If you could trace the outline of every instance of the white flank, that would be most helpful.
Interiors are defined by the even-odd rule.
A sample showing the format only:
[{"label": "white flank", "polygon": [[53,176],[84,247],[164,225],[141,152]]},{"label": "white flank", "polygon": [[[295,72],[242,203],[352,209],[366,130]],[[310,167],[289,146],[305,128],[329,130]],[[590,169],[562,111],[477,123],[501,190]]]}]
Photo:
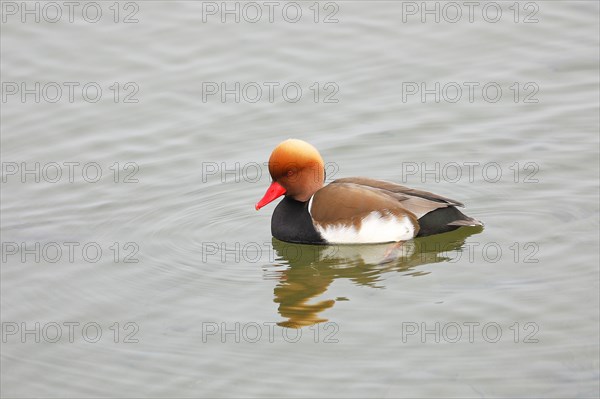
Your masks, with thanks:
[{"label": "white flank", "polygon": [[354,226],[338,225],[321,226],[315,222],[315,227],[324,239],[330,243],[341,244],[376,243],[394,242],[412,239],[415,235],[414,227],[409,218],[405,216],[399,218],[393,215],[383,215],[377,211],[373,211],[362,220],[361,227],[357,230]]}]

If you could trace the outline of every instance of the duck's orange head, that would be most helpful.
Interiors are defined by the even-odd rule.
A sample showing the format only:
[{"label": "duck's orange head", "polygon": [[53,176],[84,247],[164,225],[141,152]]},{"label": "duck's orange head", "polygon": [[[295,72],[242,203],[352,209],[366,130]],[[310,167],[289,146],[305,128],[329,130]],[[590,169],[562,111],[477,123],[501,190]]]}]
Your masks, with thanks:
[{"label": "duck's orange head", "polygon": [[279,144],[273,151],[269,160],[269,171],[273,181],[263,197],[255,206],[256,211],[282,195],[289,196],[298,201],[304,202],[309,200],[312,195],[323,186],[325,177],[324,163],[322,158],[317,149],[308,143],[304,141],[296,139],[289,139]]}]

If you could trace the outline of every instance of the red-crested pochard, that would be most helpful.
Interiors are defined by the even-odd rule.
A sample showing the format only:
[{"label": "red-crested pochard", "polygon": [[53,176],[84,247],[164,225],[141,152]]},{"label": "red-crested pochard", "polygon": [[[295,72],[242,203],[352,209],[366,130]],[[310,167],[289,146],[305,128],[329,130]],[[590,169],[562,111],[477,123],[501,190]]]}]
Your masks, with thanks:
[{"label": "red-crested pochard", "polygon": [[324,187],[325,172],[323,159],[316,148],[303,140],[289,139],[279,144],[273,151],[269,160],[269,171],[273,181],[264,196],[255,206],[256,211],[281,196],[286,195],[273,212],[271,224],[272,235],[281,241],[310,244],[348,244],[397,242],[409,240],[417,236],[424,236],[452,231],[462,226],[482,226],[481,222],[463,214],[455,207],[464,205],[460,202],[428,192],[410,188],[390,182],[360,177],[338,179]]}]

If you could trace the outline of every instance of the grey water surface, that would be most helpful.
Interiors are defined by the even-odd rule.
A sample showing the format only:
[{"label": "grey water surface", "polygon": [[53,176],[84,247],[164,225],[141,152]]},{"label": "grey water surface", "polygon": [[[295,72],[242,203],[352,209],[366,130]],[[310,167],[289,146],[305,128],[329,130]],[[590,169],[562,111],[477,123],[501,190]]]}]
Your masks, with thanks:
[{"label": "grey water surface", "polygon": [[[1,48],[2,265],[1,270],[1,395],[5,397],[595,397],[599,396],[599,2],[591,1],[476,2],[472,10],[463,3],[367,1],[298,2],[196,2],[192,1],[76,2],[71,13],[63,3],[2,1]],[[465,213],[485,222],[485,227],[412,240],[398,248],[382,245],[312,247],[278,242],[269,234],[273,203],[257,212],[253,208],[270,183],[265,163],[276,144],[293,136],[317,146],[327,164],[327,182],[341,177],[368,176],[431,191],[466,203]]]}]

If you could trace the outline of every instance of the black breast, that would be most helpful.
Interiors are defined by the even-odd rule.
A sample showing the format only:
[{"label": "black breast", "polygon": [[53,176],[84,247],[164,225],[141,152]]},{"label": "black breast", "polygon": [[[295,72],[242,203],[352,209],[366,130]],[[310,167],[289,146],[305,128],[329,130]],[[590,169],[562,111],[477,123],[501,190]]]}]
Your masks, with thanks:
[{"label": "black breast", "polygon": [[277,206],[273,213],[271,223],[271,231],[273,236],[282,241],[307,244],[325,244],[326,242],[316,230],[313,224],[312,219],[308,211],[308,202],[300,202],[286,196]]}]

